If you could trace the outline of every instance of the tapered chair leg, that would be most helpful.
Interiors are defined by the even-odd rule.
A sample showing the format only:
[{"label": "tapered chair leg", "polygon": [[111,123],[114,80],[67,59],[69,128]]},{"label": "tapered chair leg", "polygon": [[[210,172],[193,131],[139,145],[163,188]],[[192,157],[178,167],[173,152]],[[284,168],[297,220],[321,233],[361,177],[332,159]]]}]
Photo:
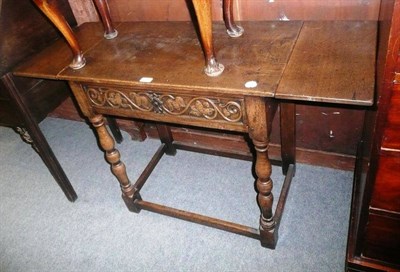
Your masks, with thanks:
[{"label": "tapered chair leg", "polygon": [[39,127],[36,123],[34,123],[29,125],[27,131],[32,141],[32,146],[35,150],[40,156],[54,178],[62,190],[69,201],[73,202],[77,199],[77,195],[69,180],[61,166],[44,136]]},{"label": "tapered chair leg", "polygon": [[223,16],[228,35],[231,37],[236,38],[234,37],[239,37],[244,33],[244,29],[240,26],[235,23],[233,13],[233,6],[232,4],[233,0],[224,0],[223,3]]},{"label": "tapered chair leg", "polygon": [[59,163],[48,143],[40,129],[37,122],[29,109],[26,104],[24,100],[20,95],[20,93],[15,85],[11,74],[7,74],[1,79],[5,85],[9,90],[11,97],[19,109],[24,120],[26,130],[29,135],[36,150],[39,154],[51,173],[58,184],[59,185],[69,201],[73,202],[77,199],[77,195],[65,173]]},{"label": "tapered chair leg", "polygon": [[108,2],[107,0],[93,0],[98,10],[104,29],[104,37],[107,39],[112,39],[116,37],[117,37],[118,33],[114,26],[111,18],[110,13]]},{"label": "tapered chair leg", "polygon": [[85,57],[84,59],[83,53],[76,36],[75,35],[68,23],[64,17],[58,9],[51,1],[47,0],[32,0],[37,6],[49,19],[57,28],[62,34],[68,43],[70,47],[73,54],[73,60],[69,66],[73,69],[80,69],[85,66],[86,62]]},{"label": "tapered chair leg", "polygon": [[201,42],[203,47],[205,58],[205,67],[204,71],[206,75],[213,77],[219,76],[224,71],[224,66],[218,62],[215,56],[213,41],[212,30],[212,19],[211,0],[192,0],[193,5],[195,10],[199,27],[200,32]]}]

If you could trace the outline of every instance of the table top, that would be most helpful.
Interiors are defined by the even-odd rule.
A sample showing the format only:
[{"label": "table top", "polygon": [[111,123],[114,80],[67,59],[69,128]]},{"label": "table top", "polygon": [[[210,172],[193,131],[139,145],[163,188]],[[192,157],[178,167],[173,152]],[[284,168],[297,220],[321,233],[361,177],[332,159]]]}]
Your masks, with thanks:
[{"label": "table top", "polygon": [[[332,103],[362,105],[372,105],[374,95],[375,57],[377,22],[329,21],[323,22],[281,21],[240,22],[246,33],[241,37],[233,39],[226,34],[224,25],[219,22],[213,25],[214,43],[218,61],[225,65],[225,71],[220,77],[207,77],[203,72],[204,64],[203,52],[195,28],[191,22],[127,22],[116,24],[119,36],[112,40],[104,40],[102,26],[98,23],[86,23],[79,27],[76,32],[87,61],[86,66],[79,70],[74,70],[68,67],[72,57],[71,51],[64,40],[59,40],[15,69],[15,74],[21,76],[56,79],[91,83],[116,84],[145,89],[182,89],[188,91],[204,91],[233,95],[248,95],[296,100],[317,101]],[[247,81],[257,81],[257,86],[253,88],[244,87]],[[139,82],[142,77],[149,77],[153,79],[150,83]]]},{"label": "table top", "polygon": [[367,105],[372,105],[374,99],[375,77],[376,46],[377,26],[376,22],[363,21],[365,22],[334,21],[318,22],[306,22],[302,29],[280,83],[275,95],[276,98],[284,99],[309,101],[344,104]]}]

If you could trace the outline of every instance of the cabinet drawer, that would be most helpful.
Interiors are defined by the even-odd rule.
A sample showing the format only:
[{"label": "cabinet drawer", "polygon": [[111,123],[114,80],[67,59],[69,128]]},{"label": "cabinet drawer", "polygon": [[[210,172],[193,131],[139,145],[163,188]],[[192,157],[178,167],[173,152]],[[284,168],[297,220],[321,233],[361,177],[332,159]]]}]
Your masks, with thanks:
[{"label": "cabinet drawer", "polygon": [[389,211],[400,212],[400,157],[395,156],[382,155],[380,158],[377,174],[372,197],[371,206],[375,208],[387,210]]},{"label": "cabinet drawer", "polygon": [[362,254],[366,257],[381,260],[400,265],[400,218],[392,218],[388,216],[384,216],[373,214],[369,214],[368,224],[366,229],[365,236],[365,242]]}]

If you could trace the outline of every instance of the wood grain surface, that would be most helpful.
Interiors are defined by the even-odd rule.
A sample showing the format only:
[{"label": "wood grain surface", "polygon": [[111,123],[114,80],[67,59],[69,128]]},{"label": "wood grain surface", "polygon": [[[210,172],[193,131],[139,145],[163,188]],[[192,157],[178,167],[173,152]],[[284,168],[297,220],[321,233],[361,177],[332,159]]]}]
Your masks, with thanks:
[{"label": "wood grain surface", "polygon": [[318,102],[336,103],[341,104],[372,105],[374,98],[375,76],[375,59],[377,22],[367,22],[321,21],[319,22],[306,22],[301,31],[293,52],[276,93],[277,98]]}]

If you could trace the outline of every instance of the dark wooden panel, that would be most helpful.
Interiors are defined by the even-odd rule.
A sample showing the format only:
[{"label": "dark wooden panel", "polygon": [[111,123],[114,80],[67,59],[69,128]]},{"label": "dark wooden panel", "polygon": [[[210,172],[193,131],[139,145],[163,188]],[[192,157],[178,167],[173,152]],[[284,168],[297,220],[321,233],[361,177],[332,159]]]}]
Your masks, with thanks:
[{"label": "dark wooden panel", "polygon": [[[377,208],[400,213],[400,157],[388,156],[381,156],[379,160],[379,164],[378,168],[377,175],[374,187],[374,191],[371,202],[371,206]],[[400,235],[400,228],[399,233]]]},{"label": "dark wooden panel", "polygon": [[398,39],[400,31],[400,21],[397,15],[400,10],[400,1],[396,0],[382,1],[379,25],[377,72],[377,100],[373,108],[367,111],[365,127],[363,134],[363,146],[360,150],[356,165],[355,181],[352,206],[350,231],[347,256],[348,266],[357,268],[361,271],[370,271],[371,267],[387,271],[400,271],[400,235],[399,212],[391,209],[398,206],[399,182],[397,158],[388,157],[392,152],[382,151],[381,146],[392,93],[394,75],[399,49]]},{"label": "dark wooden panel", "polygon": [[0,100],[4,100],[8,101],[10,98],[8,91],[7,92],[6,88],[2,82],[0,80]]},{"label": "dark wooden panel", "polygon": [[369,222],[366,231],[366,239],[364,249],[364,257],[376,259],[392,263],[393,264],[397,264],[400,269],[400,235],[399,231],[400,227],[400,220],[395,218],[391,218],[386,216],[382,216],[373,214],[370,214],[369,218]]},{"label": "dark wooden panel", "polygon": [[11,126],[9,127],[19,126],[23,123],[22,119],[18,112],[15,111],[15,107],[12,103],[12,102],[5,100],[0,100],[0,126]]},{"label": "dark wooden panel", "polygon": [[394,85],[393,91],[389,108],[386,125],[384,132],[382,144],[382,149],[389,152],[398,153],[393,155],[400,156],[400,132],[399,134],[400,128],[400,85]]},{"label": "dark wooden panel", "polygon": [[272,20],[286,19],[293,20],[377,20],[379,11],[380,0],[370,0],[366,1],[352,0],[331,0],[327,1],[313,0],[253,0],[249,1],[241,0],[237,0],[237,5],[239,9],[240,18],[247,20],[263,20],[267,19]]},{"label": "dark wooden panel", "polygon": [[[327,1],[315,0],[253,0],[249,1],[241,0],[234,1],[236,18],[243,20],[278,20],[282,19],[297,20],[377,20],[379,11],[380,0],[370,0],[366,1],[354,0],[331,0]],[[187,6],[187,1],[165,0],[161,1],[157,0],[109,0],[112,16],[115,21],[174,21],[181,20],[185,21],[190,20],[190,13]],[[69,0],[80,23],[97,19],[93,6],[87,1]],[[213,16],[214,20],[222,20],[221,1],[213,0]]]},{"label": "dark wooden panel", "polygon": [[53,111],[57,107],[71,94],[69,88],[66,83],[61,81],[57,81],[45,80],[36,85],[27,92],[23,98],[28,106],[29,109],[33,115],[37,122],[39,122],[45,118],[48,114],[48,113]]},{"label": "dark wooden panel", "polygon": [[[360,141],[363,126],[364,114],[364,110],[342,107],[315,106],[305,104],[296,106],[296,146],[300,148],[350,155],[355,155],[358,142]],[[278,142],[275,137],[271,138],[276,142]]]}]

